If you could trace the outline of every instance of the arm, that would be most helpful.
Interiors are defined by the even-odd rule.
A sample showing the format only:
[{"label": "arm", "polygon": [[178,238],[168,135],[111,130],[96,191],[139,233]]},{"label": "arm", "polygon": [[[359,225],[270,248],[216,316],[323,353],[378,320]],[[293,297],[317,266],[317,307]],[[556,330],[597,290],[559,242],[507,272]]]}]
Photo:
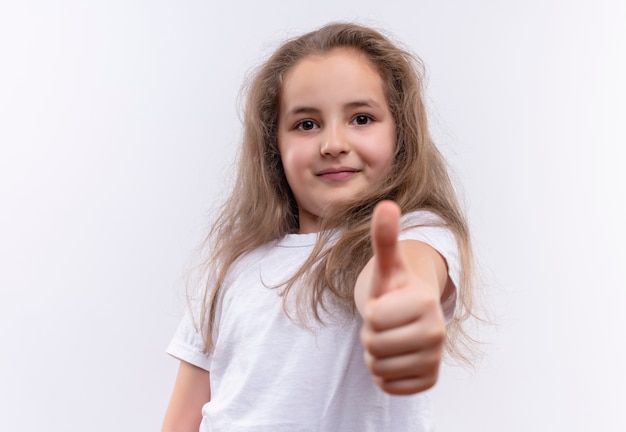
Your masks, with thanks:
[{"label": "arm", "polygon": [[400,210],[394,203],[385,202],[377,206],[372,223],[372,240],[374,255],[360,273],[355,286],[355,303],[364,321],[361,338],[365,351],[365,361],[378,386],[390,394],[411,394],[428,389],[436,383],[445,339],[445,323],[440,301],[448,280],[446,263],[439,253],[425,243],[414,241],[398,241]]},{"label": "arm", "polygon": [[162,432],[198,432],[202,418],[202,406],[206,403],[210,401],[210,376],[209,372],[184,361],[181,361],[169,405],[167,410],[162,428]]}]

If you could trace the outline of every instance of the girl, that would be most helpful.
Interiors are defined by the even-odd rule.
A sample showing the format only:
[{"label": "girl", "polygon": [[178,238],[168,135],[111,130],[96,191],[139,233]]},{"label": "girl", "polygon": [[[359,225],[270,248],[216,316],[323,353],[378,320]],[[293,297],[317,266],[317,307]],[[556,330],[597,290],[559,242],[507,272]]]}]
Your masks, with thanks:
[{"label": "girl", "polygon": [[460,356],[466,336],[460,324],[471,311],[470,281],[471,255],[468,231],[440,154],[429,137],[419,63],[375,30],[351,24],[331,24],[283,44],[258,71],[248,90],[240,164],[234,188],[208,236],[204,294],[183,320],[167,351],[181,361],[163,431],[392,431],[424,431],[432,429],[428,389],[435,384],[445,344],[450,354]]}]

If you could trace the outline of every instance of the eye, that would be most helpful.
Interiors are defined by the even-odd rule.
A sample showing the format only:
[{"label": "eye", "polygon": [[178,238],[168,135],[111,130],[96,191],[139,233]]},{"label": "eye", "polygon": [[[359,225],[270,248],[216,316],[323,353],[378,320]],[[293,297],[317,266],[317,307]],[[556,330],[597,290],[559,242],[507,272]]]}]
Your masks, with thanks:
[{"label": "eye", "polygon": [[357,115],[351,122],[357,125],[365,125],[369,124],[373,121],[372,117],[371,117],[367,115]]},{"label": "eye", "polygon": [[297,130],[308,131],[312,130],[318,127],[314,121],[310,120],[302,120],[296,124],[296,128]]}]

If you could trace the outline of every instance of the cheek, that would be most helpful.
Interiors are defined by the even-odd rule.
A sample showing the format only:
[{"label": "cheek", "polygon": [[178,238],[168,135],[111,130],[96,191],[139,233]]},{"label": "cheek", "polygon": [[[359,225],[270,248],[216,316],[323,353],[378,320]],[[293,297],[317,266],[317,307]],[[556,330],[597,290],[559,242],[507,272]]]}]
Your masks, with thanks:
[{"label": "cheek", "polygon": [[386,174],[391,167],[395,158],[396,148],[397,147],[396,138],[395,127],[388,131],[386,142],[385,140],[385,145],[381,146],[381,156],[382,164],[381,168],[383,172],[382,174]]},{"label": "cheek", "polygon": [[286,146],[281,148],[280,147],[281,158],[285,174],[292,189],[293,189],[297,182],[301,182],[305,175],[306,159],[302,151],[298,151],[297,148]]},{"label": "cheek", "polygon": [[377,177],[385,175],[392,165],[395,153],[395,141],[384,139],[377,139],[368,145],[367,154],[372,170]]},{"label": "cheek", "polygon": [[393,161],[396,150],[396,138],[395,127],[393,123],[379,124],[375,132],[368,136],[367,140],[363,140],[365,154],[363,156],[369,159],[368,161],[376,175],[384,175],[391,166]]},{"label": "cheek", "polygon": [[379,154],[378,162],[374,169],[377,179],[384,177],[388,173],[391,168],[393,159],[393,153],[389,152]]},{"label": "cheek", "polygon": [[295,141],[278,148],[281,154],[281,158],[286,169],[299,171],[309,166],[312,160],[312,157],[309,146],[304,142]]}]

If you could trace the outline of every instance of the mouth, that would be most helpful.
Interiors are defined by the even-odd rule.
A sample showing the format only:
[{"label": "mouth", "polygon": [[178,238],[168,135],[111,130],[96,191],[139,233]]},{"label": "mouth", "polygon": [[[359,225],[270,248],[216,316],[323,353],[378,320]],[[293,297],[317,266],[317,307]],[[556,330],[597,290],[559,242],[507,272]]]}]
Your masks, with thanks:
[{"label": "mouth", "polygon": [[330,181],[336,181],[345,180],[350,178],[354,176],[362,170],[354,168],[348,167],[331,167],[323,170],[317,173],[317,176]]}]

